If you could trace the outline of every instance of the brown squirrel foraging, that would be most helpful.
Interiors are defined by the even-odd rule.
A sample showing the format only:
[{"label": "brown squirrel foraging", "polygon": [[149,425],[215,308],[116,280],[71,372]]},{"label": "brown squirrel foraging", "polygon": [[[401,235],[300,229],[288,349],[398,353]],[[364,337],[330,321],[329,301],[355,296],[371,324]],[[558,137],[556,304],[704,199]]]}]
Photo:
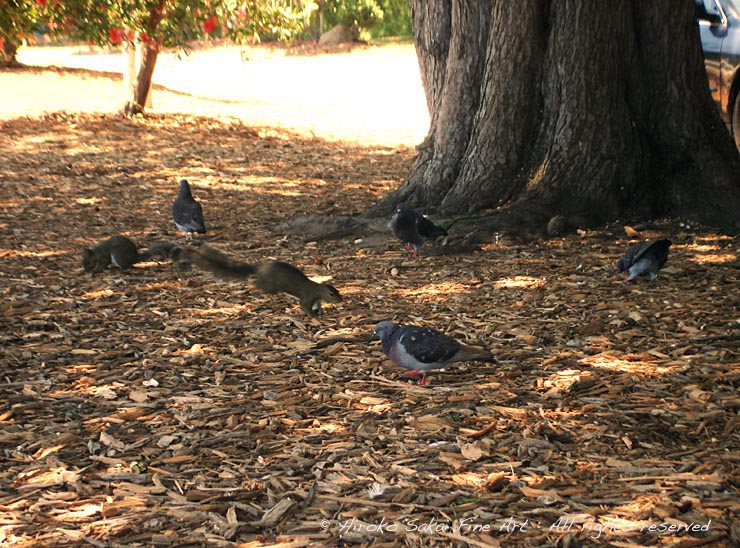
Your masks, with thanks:
[{"label": "brown squirrel foraging", "polygon": [[82,265],[85,271],[93,273],[101,272],[112,264],[121,269],[126,269],[139,262],[145,261],[157,254],[170,255],[177,246],[172,243],[164,241],[157,242],[147,249],[139,252],[135,243],[127,237],[120,235],[114,235],[93,247],[83,249]]},{"label": "brown squirrel foraging", "polygon": [[192,264],[222,279],[242,280],[249,277],[255,277],[257,287],[266,293],[273,294],[284,292],[299,299],[301,308],[308,316],[315,317],[322,313],[321,305],[322,301],[333,303],[341,302],[341,296],[333,286],[312,281],[299,269],[291,264],[279,261],[268,261],[252,265],[235,259],[218,249],[205,244],[197,247],[179,247],[171,252],[171,256],[181,267]]}]

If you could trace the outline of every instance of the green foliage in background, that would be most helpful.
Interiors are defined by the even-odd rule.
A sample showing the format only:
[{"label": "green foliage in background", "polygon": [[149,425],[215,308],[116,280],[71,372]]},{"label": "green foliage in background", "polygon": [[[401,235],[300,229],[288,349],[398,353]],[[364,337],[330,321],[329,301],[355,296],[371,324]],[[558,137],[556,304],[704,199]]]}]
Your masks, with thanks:
[{"label": "green foliage in background", "polygon": [[327,29],[337,25],[344,25],[358,32],[364,31],[368,31],[377,26],[383,19],[383,10],[377,0],[325,0],[322,5],[322,9],[325,19],[325,24]]},{"label": "green foliage in background", "polygon": [[383,12],[383,19],[371,30],[373,38],[396,37],[412,38],[410,7],[408,0],[377,0]]},{"label": "green foliage in background", "polygon": [[[103,46],[120,44],[125,41],[154,40],[161,47],[187,48],[188,43],[210,36],[229,39],[235,42],[288,41],[308,35],[312,20],[316,20],[319,4],[314,0],[123,0],[0,0],[0,41],[14,53],[16,47],[35,33],[44,32],[53,37],[61,37],[93,43]],[[367,37],[369,30],[374,37],[397,36],[411,36],[408,0],[324,0],[321,6],[327,30],[337,24],[343,24]]]},{"label": "green foliage in background", "polygon": [[264,0],[252,1],[230,0],[25,0],[0,0],[0,38],[19,44],[34,31],[44,28],[49,35],[85,41],[104,46],[139,39],[156,41],[160,47],[186,48],[189,42],[211,36],[227,38],[237,42],[270,41],[274,40],[287,41],[299,36],[317,5],[313,0]]},{"label": "green foliage in background", "polygon": [[14,61],[15,52],[25,38],[30,36],[39,29],[37,22],[40,17],[40,10],[44,4],[31,1],[21,0],[0,0],[0,66]]},{"label": "green foliage in background", "polygon": [[121,38],[114,29],[124,29],[123,39],[132,39],[127,31],[137,31],[158,42],[163,47],[186,47],[189,42],[209,36],[228,38],[236,42],[267,40],[289,40],[302,32],[305,20],[315,6],[314,1],[264,0],[247,2],[236,0],[128,0],[121,1],[103,0],[66,0],[57,2],[48,15],[54,25],[62,28],[67,35],[101,44],[121,42]]}]

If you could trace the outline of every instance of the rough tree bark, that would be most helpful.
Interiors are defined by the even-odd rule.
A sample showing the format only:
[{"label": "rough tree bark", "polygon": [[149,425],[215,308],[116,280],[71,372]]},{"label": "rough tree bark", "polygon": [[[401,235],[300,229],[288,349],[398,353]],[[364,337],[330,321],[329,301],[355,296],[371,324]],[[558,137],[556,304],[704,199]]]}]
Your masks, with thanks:
[{"label": "rough tree bark", "polygon": [[617,219],[674,216],[716,224],[736,223],[740,217],[740,158],[710,99],[692,0],[603,0],[527,0],[492,2],[481,0],[411,0],[414,37],[431,118],[430,131],[405,182],[398,190],[369,211],[369,215],[385,213],[401,198],[421,207],[440,207],[447,212],[468,212],[502,205],[501,219],[532,225],[542,224],[559,214],[577,224],[595,224]]},{"label": "rough tree bark", "polygon": [[143,53],[141,56],[141,62],[134,77],[131,89],[127,89],[127,93],[132,93],[131,97],[124,105],[124,113],[131,115],[139,114],[143,113],[149,93],[159,50],[159,44],[157,40],[153,38],[157,25],[163,20],[163,11],[165,4],[165,0],[160,0],[152,9],[147,26],[148,36],[142,41]]}]

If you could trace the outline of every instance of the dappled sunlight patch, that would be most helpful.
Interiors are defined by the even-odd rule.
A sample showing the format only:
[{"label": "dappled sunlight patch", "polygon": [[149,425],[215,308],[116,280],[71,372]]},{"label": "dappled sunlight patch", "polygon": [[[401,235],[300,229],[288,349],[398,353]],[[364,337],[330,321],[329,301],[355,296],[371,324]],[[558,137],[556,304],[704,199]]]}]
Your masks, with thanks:
[{"label": "dappled sunlight patch", "polygon": [[110,288],[106,288],[99,289],[83,293],[80,298],[86,300],[94,300],[103,299],[111,297],[115,294]]},{"label": "dappled sunlight patch", "polygon": [[715,251],[720,249],[719,245],[713,244],[686,244],[680,247],[691,251],[704,253],[709,252]]},{"label": "dappled sunlight patch", "polygon": [[394,405],[386,399],[381,397],[365,396],[359,400],[358,408],[364,412],[372,414],[382,415],[394,409]]},{"label": "dappled sunlight patch", "polygon": [[52,446],[39,448],[32,456],[33,459],[37,461],[43,461],[47,457],[56,453],[67,447],[67,443],[65,443]]},{"label": "dappled sunlight patch", "polygon": [[407,289],[396,289],[395,293],[405,298],[428,298],[432,300],[439,300],[439,298],[447,298],[451,296],[457,296],[471,291],[470,287],[458,282],[449,281],[438,282],[427,284],[417,288]]},{"label": "dappled sunlight patch", "polygon": [[496,281],[493,285],[498,289],[510,289],[514,288],[521,289],[538,289],[544,287],[546,282],[545,278],[525,276],[515,276],[510,278],[504,278]]},{"label": "dappled sunlight patch", "polygon": [[[4,199],[0,199],[0,207],[8,208],[8,209],[20,207],[24,202],[24,200],[18,199],[12,199],[9,197],[5,197]],[[3,226],[7,226],[7,223],[3,223]]]},{"label": "dappled sunlight patch", "polygon": [[78,198],[74,201],[81,205],[95,205],[103,202],[102,198],[96,197],[92,197],[88,198]]},{"label": "dappled sunlight patch", "polygon": [[697,238],[696,242],[677,246],[692,253],[688,258],[692,262],[700,264],[706,264],[729,263],[737,261],[738,257],[736,253],[720,245],[721,241],[726,241],[728,237],[722,237],[718,236],[717,238]]},{"label": "dappled sunlight patch", "polygon": [[314,282],[322,284],[331,282],[334,278],[332,275],[311,275],[307,277]]},{"label": "dappled sunlight patch", "polygon": [[13,143],[14,147],[17,152],[32,152],[37,153],[42,145],[58,144],[63,142],[58,134],[52,132],[48,133],[38,132],[37,133],[23,137],[15,137]]},{"label": "dappled sunlight patch", "polygon": [[90,377],[83,377],[75,383],[73,390],[60,390],[50,391],[48,395],[54,398],[63,398],[75,394],[82,394],[106,400],[113,400],[119,397],[117,390],[121,389],[121,385],[113,384],[95,385],[96,380]]},{"label": "dappled sunlight patch", "polygon": [[620,355],[610,352],[604,352],[593,356],[589,356],[580,360],[581,363],[597,369],[604,369],[636,375],[652,377],[663,376],[672,372],[675,368],[666,365],[649,354],[626,354]]},{"label": "dappled sunlight patch", "polygon": [[287,197],[299,197],[304,195],[307,188],[299,181],[277,178],[270,176],[263,177],[251,175],[240,180],[240,184],[234,187],[238,190],[244,191],[248,188],[249,193],[275,195]]},{"label": "dappled sunlight patch", "polygon": [[41,258],[55,256],[66,255],[67,252],[60,250],[54,251],[50,250],[40,251],[12,250],[6,249],[0,249],[0,259],[23,257]]},{"label": "dappled sunlight patch", "polygon": [[[171,290],[179,286],[176,281],[161,281],[163,282],[144,283],[141,285],[142,289],[147,290],[156,291],[167,290]],[[160,264],[158,261],[146,261],[148,262],[137,263],[136,267],[147,268],[148,266]],[[159,314],[160,312],[156,310],[151,310],[155,313]]]},{"label": "dappled sunlight patch", "polygon": [[24,492],[39,488],[45,488],[76,484],[79,478],[78,472],[69,469],[65,466],[58,466],[54,467],[45,467],[24,472],[19,473],[16,478],[11,484],[11,486],[21,492]]},{"label": "dappled sunlight patch", "polygon": [[[473,488],[483,490],[499,490],[501,486],[509,482],[509,472],[490,472],[492,473],[482,472],[478,473],[474,472],[463,472],[454,474],[450,478],[450,482],[455,485],[466,488]],[[465,457],[464,453],[462,456]]]},{"label": "dappled sunlight patch", "polygon": [[59,522],[68,522],[75,523],[83,521],[89,521],[90,518],[99,514],[102,512],[102,503],[98,503],[83,501],[78,501],[65,508],[50,512],[52,520]]},{"label": "dappled sunlight patch", "polygon": [[85,363],[76,364],[70,365],[64,368],[64,371],[69,374],[91,374],[97,371],[97,366],[93,364]]},{"label": "dappled sunlight patch", "polygon": [[188,356],[195,357],[205,355],[211,355],[217,353],[217,349],[210,346],[205,345],[197,343],[189,347],[175,350],[169,353],[170,356]]},{"label": "dappled sunlight patch", "polygon": [[551,396],[559,396],[560,393],[568,390],[574,385],[582,381],[591,381],[595,380],[595,374],[589,371],[583,371],[579,369],[565,369],[552,374],[547,378],[541,378],[537,380],[537,389],[546,391]]},{"label": "dappled sunlight patch", "polygon": [[238,315],[247,312],[251,312],[251,306],[244,304],[225,304],[225,305],[206,308],[201,308],[193,310],[193,313],[197,316],[223,316]]},{"label": "dappled sunlight patch", "polygon": [[708,263],[716,264],[717,263],[731,263],[737,261],[738,258],[736,254],[732,253],[705,253],[701,255],[696,255],[688,258],[690,261],[701,264]]},{"label": "dappled sunlight patch", "polygon": [[318,420],[314,420],[313,424],[311,425],[310,430],[315,431],[319,431],[329,433],[340,433],[345,432],[346,428],[342,425],[334,422],[322,422]]}]

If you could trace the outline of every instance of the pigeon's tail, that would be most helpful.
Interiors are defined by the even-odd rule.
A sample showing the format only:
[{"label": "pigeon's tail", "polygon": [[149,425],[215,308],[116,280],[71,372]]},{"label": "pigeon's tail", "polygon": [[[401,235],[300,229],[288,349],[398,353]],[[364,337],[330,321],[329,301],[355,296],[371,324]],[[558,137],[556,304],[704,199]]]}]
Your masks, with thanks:
[{"label": "pigeon's tail", "polygon": [[203,235],[207,233],[202,210],[202,206],[198,203],[196,203],[193,213],[191,221],[192,221],[192,230]]},{"label": "pigeon's tail", "polygon": [[454,355],[454,361],[477,361],[489,363],[497,363],[497,361],[491,352],[486,350],[472,347],[462,344],[460,350]]},{"label": "pigeon's tail", "polygon": [[197,247],[190,246],[181,248],[177,258],[178,263],[182,265],[191,264],[222,279],[227,279],[240,280],[255,275],[255,268],[249,264],[235,259],[224,252],[214,247],[207,245],[202,245]]},{"label": "pigeon's tail", "polygon": [[445,236],[449,235],[448,234],[447,230],[446,230],[440,226],[434,225],[434,229],[429,232],[429,238],[434,239]]},{"label": "pigeon's tail", "polygon": [[437,225],[428,219],[420,215],[418,216],[417,223],[418,233],[426,239],[435,239],[443,236],[447,236],[448,232],[443,228]]},{"label": "pigeon's tail", "polygon": [[661,268],[667,261],[668,255],[672,242],[668,239],[660,239],[662,240],[657,240],[650,245],[642,256],[651,258],[658,262]]}]

